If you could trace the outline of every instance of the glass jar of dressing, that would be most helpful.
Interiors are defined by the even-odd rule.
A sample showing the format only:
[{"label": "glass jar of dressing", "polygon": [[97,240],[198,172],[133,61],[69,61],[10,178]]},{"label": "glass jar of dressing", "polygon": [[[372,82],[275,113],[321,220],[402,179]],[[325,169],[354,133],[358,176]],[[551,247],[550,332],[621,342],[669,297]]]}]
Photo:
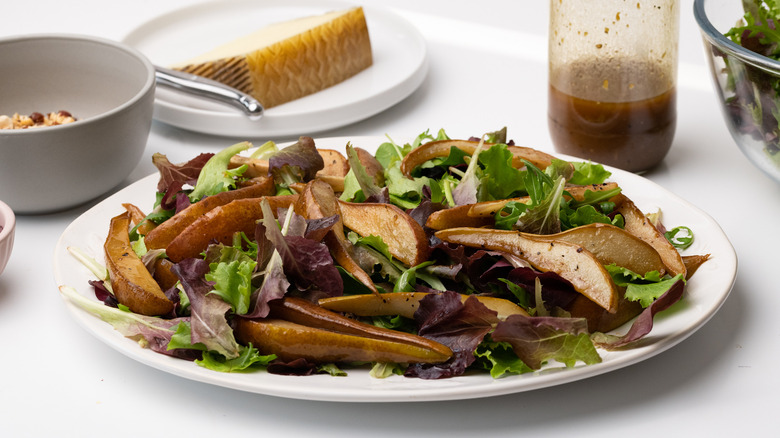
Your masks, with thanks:
[{"label": "glass jar of dressing", "polygon": [[556,151],[635,172],[648,170],[662,161],[671,146],[676,126],[676,88],[679,24],[679,6],[677,0],[551,0],[549,38],[549,87],[548,118],[550,133]]}]

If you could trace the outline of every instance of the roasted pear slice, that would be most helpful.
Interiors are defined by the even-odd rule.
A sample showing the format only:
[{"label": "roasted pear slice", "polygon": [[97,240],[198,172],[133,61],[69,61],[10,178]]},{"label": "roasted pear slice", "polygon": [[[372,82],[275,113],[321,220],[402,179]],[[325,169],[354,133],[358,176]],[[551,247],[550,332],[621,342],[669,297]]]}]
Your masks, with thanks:
[{"label": "roasted pear slice", "polygon": [[213,209],[238,199],[253,198],[272,195],[275,190],[273,179],[269,177],[263,177],[254,184],[243,188],[223,192],[203,198],[187,207],[156,227],[145,236],[145,245],[150,249],[164,249],[186,228],[205,214]]},{"label": "roasted pear slice", "polygon": [[554,272],[571,283],[576,290],[609,312],[615,312],[618,304],[618,290],[602,263],[590,252],[580,245],[568,242],[552,240],[536,235],[511,231],[474,228],[453,228],[436,232],[436,236],[443,241],[482,249],[495,250],[511,253],[527,261],[535,268],[543,272]]},{"label": "roasted pear slice", "polygon": [[[469,217],[492,217],[506,205],[509,201],[514,201],[526,203],[530,202],[530,197],[516,198],[483,202],[472,204],[468,212]],[[612,182],[608,183],[581,186],[566,186],[565,189],[564,199],[573,199],[579,201],[585,200],[585,193],[589,191],[594,192],[605,191],[614,189],[618,187],[617,183]]]},{"label": "roasted pear slice", "polygon": [[[276,318],[303,325],[331,331],[374,339],[394,341],[437,351],[444,356],[452,354],[449,348],[434,341],[413,334],[382,328],[351,319],[306,300],[293,297],[286,297],[282,299],[271,301],[269,318]],[[362,296],[376,297],[372,294]]]},{"label": "roasted pear slice", "polygon": [[629,198],[624,195],[619,195],[615,198],[616,206],[616,211],[624,217],[625,221],[625,230],[635,236],[651,245],[658,252],[667,268],[667,271],[673,276],[681,274],[686,276],[686,267],[679,252],[666,238],[647,217]]},{"label": "roasted pear slice", "polygon": [[595,223],[570,229],[563,232],[551,235],[540,236],[538,240],[559,241],[564,241],[581,246],[590,252],[604,265],[615,264],[642,275],[652,271],[657,271],[662,275],[666,273],[666,267],[657,251],[652,246],[622,229],[612,225],[600,223]]},{"label": "roasted pear slice", "polygon": [[471,227],[475,228],[482,227],[492,227],[495,223],[493,216],[469,216],[470,209],[477,204],[467,204],[436,211],[429,215],[426,221],[426,227],[435,230],[441,230],[450,228],[465,227]]},{"label": "roasted pear slice", "polygon": [[[530,202],[530,197],[522,197],[490,201],[479,202],[474,204],[462,205],[434,212],[427,218],[426,227],[436,230],[459,227],[492,227],[495,223],[494,218],[496,213],[502,209],[509,202],[513,201],[526,203]],[[587,191],[605,191],[619,187],[615,182],[610,183],[598,184],[583,186],[567,186],[564,198],[582,201]]]},{"label": "roasted pear slice", "polygon": [[139,235],[145,236],[152,230],[157,226],[152,221],[144,221],[146,214],[137,206],[133,204],[127,203],[123,203],[122,206],[128,211],[130,220],[132,226],[138,226],[137,231]]},{"label": "roasted pear slice", "polygon": [[278,319],[251,320],[237,317],[235,331],[236,339],[242,343],[250,343],[259,350],[261,354],[274,354],[283,361],[290,361],[301,358],[316,363],[355,362],[429,363],[439,363],[447,361],[451,355],[443,354],[437,350],[399,342],[393,340],[377,339],[316,328]]},{"label": "roasted pear slice", "polygon": [[[400,170],[405,176],[410,177],[413,170],[427,161],[439,157],[445,157],[449,155],[451,146],[463,150],[467,155],[473,155],[479,145],[479,141],[459,140],[440,140],[426,143],[410,151],[404,158],[401,163]],[[523,158],[543,170],[551,163],[554,157],[538,150],[526,147],[518,146],[508,146],[508,150],[513,154],[512,165],[518,169],[524,167]],[[493,144],[485,143],[484,147],[485,149]]]},{"label": "roasted pear slice", "polygon": [[580,294],[566,309],[572,317],[579,318],[586,318],[588,325],[589,332],[600,332],[604,333],[616,329],[641,313],[643,309],[639,302],[626,300],[624,296],[624,289],[620,288],[619,298],[618,302],[617,309],[614,313],[610,313],[590,300]]},{"label": "roasted pear slice", "polygon": [[[327,149],[318,149],[319,154],[323,158],[324,168],[317,172],[317,176],[323,175],[334,176],[343,178],[349,170],[349,165],[345,156],[337,150]],[[241,155],[234,155],[230,160],[228,167],[232,169],[243,165],[247,165],[247,169],[242,176],[250,178],[260,176],[268,176],[270,167],[269,160],[263,159],[253,158]]]},{"label": "roasted pear slice", "polygon": [[[334,311],[354,314],[361,316],[375,316],[400,315],[412,319],[419,306],[419,302],[430,293],[424,292],[394,292],[392,293],[383,293],[378,295],[366,294],[324,298],[318,302],[321,307]],[[512,315],[517,314],[528,316],[528,314],[523,308],[508,300],[500,298],[483,296],[473,296],[490,309],[497,312],[499,319],[503,320]],[[465,302],[470,295],[461,295],[461,301]]]},{"label": "roasted pear slice", "polygon": [[374,293],[379,293],[370,277],[351,256],[352,244],[345,236],[343,227],[342,216],[337,198],[331,186],[319,178],[308,182],[294,205],[294,212],[308,219],[320,219],[338,214],[339,218],[330,231],[326,235],[323,241],[327,246],[334,260],[343,268]]},{"label": "roasted pear slice", "polygon": [[166,247],[166,254],[172,261],[177,262],[190,257],[198,257],[212,242],[231,243],[235,232],[244,232],[249,236],[253,236],[257,221],[263,218],[261,206],[262,199],[267,199],[274,213],[279,208],[287,208],[296,201],[299,195],[288,195],[284,196],[274,196],[238,199],[212,209],[198,218],[178,234]]},{"label": "roasted pear slice", "polygon": [[126,306],[133,312],[149,316],[165,315],[170,313],[174,308],[174,304],[165,295],[146,267],[131,247],[129,236],[130,218],[129,212],[125,212],[111,219],[108,235],[104,244],[104,253],[113,291],[116,298],[120,303]]},{"label": "roasted pear slice", "polygon": [[408,214],[396,206],[382,203],[355,203],[339,201],[339,206],[344,226],[364,237],[372,235],[380,237],[388,246],[388,252],[407,266],[414,266],[427,260],[430,253],[430,248],[426,234],[421,225]]}]

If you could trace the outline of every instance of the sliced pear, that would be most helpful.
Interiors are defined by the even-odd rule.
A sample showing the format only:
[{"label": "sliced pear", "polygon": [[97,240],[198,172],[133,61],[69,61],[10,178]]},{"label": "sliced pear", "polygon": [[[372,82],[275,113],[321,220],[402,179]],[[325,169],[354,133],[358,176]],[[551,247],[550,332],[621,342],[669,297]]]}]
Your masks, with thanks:
[{"label": "sliced pear", "polygon": [[[345,156],[337,150],[327,149],[318,149],[319,154],[323,158],[324,168],[317,172],[317,176],[323,175],[334,176],[343,178],[349,170],[349,166]],[[241,155],[234,155],[230,160],[228,167],[231,169],[246,165],[247,169],[242,176],[250,178],[260,176],[268,176],[270,167],[269,160],[265,159],[252,158]]]},{"label": "sliced pear", "polygon": [[[400,170],[405,176],[410,177],[413,170],[427,161],[439,157],[445,157],[449,155],[451,147],[455,147],[465,152],[466,154],[471,155],[475,152],[479,143],[478,141],[460,140],[440,140],[426,143],[410,151],[404,158],[401,163]],[[514,167],[519,168],[525,167],[522,160],[526,160],[543,170],[551,163],[554,157],[538,150],[526,147],[518,146],[509,146],[507,147],[513,156],[512,163]],[[491,144],[487,143],[483,146],[486,150]]]},{"label": "sliced pear", "polygon": [[327,175],[340,177],[344,178],[347,174],[350,168],[347,158],[339,151],[331,149],[317,149],[323,160],[324,164],[324,168],[316,173],[319,175]]},{"label": "sliced pear", "polygon": [[[333,311],[353,314],[361,316],[375,316],[398,315],[408,318],[412,318],[419,307],[419,302],[430,293],[424,292],[395,292],[376,295],[365,294],[324,298],[319,301],[319,306]],[[503,320],[512,315],[517,314],[528,316],[528,314],[523,308],[508,300],[500,298],[483,296],[473,296],[488,308],[497,312],[499,319]],[[461,301],[465,302],[470,296],[461,294]]]},{"label": "sliced pear", "polygon": [[[505,206],[508,202],[513,201],[527,203],[531,202],[529,197],[516,198],[483,202],[472,204],[468,212],[469,217],[492,217]],[[589,191],[594,192],[605,191],[614,189],[618,187],[617,183],[611,182],[609,183],[597,184],[582,186],[568,186],[564,189],[566,193],[564,196],[565,199],[573,199],[577,201],[583,201],[585,198],[585,193]]]},{"label": "sliced pear", "polygon": [[133,227],[137,226],[137,231],[139,235],[145,236],[152,230],[157,226],[152,221],[144,221],[146,214],[137,206],[133,204],[129,203],[123,203],[122,206],[128,211],[130,220]]},{"label": "sliced pear", "polygon": [[166,296],[144,264],[132,249],[129,238],[130,216],[126,210],[125,212],[111,219],[108,235],[104,245],[105,259],[115,297],[122,304],[126,306],[133,312],[149,316],[165,315],[170,313],[175,306]]},{"label": "sliced pear", "polygon": [[145,237],[145,243],[148,249],[164,249],[186,228],[205,214],[213,209],[238,199],[253,198],[271,195],[275,190],[273,179],[268,177],[264,177],[255,184],[242,188],[223,192],[203,198],[187,207],[153,229]]},{"label": "sliced pear", "polygon": [[339,219],[325,236],[324,241],[335,261],[343,268],[375,294],[379,293],[370,277],[352,257],[352,243],[345,237],[342,216],[337,198],[331,186],[319,178],[308,182],[293,207],[296,213],[308,219],[318,219],[338,215]]},{"label": "sliced pear", "polygon": [[590,300],[580,294],[566,309],[572,317],[579,318],[585,318],[588,323],[588,330],[591,332],[599,332],[606,333],[619,327],[638,315],[642,312],[643,308],[639,302],[626,300],[624,296],[625,290],[620,288],[618,304],[617,309],[614,313],[610,313]]},{"label": "sliced pear", "polygon": [[235,324],[235,334],[238,341],[245,344],[250,343],[259,350],[261,354],[274,354],[283,361],[290,361],[301,358],[316,363],[361,362],[423,363],[439,363],[447,361],[451,356],[437,350],[390,340],[369,338],[350,334],[345,334],[307,326],[279,319],[251,320],[237,317]]},{"label": "sliced pear", "polygon": [[349,229],[364,237],[372,235],[380,237],[388,246],[388,252],[407,266],[414,266],[427,260],[430,253],[430,248],[426,234],[421,225],[405,212],[394,205],[379,203],[355,203],[339,201],[339,205],[344,225]]},{"label": "sliced pear", "polygon": [[652,271],[657,271],[662,275],[666,273],[666,267],[657,251],[652,246],[622,229],[612,225],[600,223],[595,223],[567,230],[563,232],[551,235],[540,236],[538,240],[561,241],[566,241],[583,247],[591,253],[604,265],[615,264],[642,275]]},{"label": "sliced pear", "polygon": [[639,208],[627,197],[621,194],[616,197],[616,211],[624,217],[625,221],[625,230],[651,245],[658,252],[667,268],[667,271],[673,276],[681,274],[686,276],[686,267],[679,252],[655,226]]},{"label": "sliced pear", "polygon": [[274,213],[279,208],[287,208],[297,200],[298,195],[288,195],[284,196],[274,196],[238,199],[212,209],[198,218],[178,234],[166,247],[166,254],[172,261],[177,262],[187,258],[198,257],[211,243],[218,242],[226,244],[231,244],[234,233],[243,232],[249,236],[253,236],[257,222],[263,217],[261,206],[262,199],[267,199]]},{"label": "sliced pear", "polygon": [[443,241],[483,249],[508,252],[527,261],[535,268],[543,272],[554,272],[571,283],[576,290],[609,312],[615,312],[618,304],[618,290],[602,263],[590,252],[582,246],[573,243],[542,238],[538,235],[510,231],[475,228],[454,228],[439,231],[435,234]]},{"label": "sliced pear", "polygon": [[[479,202],[474,204],[463,205],[437,211],[430,215],[426,223],[427,227],[436,230],[459,227],[493,227],[495,214],[502,209],[508,203],[512,201],[526,203],[530,203],[530,197],[521,197],[490,201]],[[587,191],[605,191],[619,187],[615,182],[598,184],[583,186],[568,186],[564,189],[569,193],[564,197],[582,201]]]},{"label": "sliced pear", "polygon": [[436,211],[429,216],[426,221],[426,227],[436,230],[440,230],[459,227],[492,227],[495,223],[493,216],[470,216],[469,212],[474,204],[467,204]]},{"label": "sliced pear", "polygon": [[[303,299],[292,297],[286,297],[279,300],[270,301],[270,317],[320,329],[374,339],[392,341],[416,346],[437,351],[444,356],[450,355],[451,351],[440,343],[412,334],[379,327],[352,319]],[[364,296],[375,297],[372,293]]]}]

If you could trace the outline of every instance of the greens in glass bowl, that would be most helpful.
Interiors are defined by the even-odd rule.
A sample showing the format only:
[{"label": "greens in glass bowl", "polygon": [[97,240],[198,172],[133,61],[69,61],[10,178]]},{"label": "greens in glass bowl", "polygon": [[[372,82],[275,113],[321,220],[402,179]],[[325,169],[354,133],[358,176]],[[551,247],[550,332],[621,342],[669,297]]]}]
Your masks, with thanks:
[{"label": "greens in glass bowl", "polygon": [[745,156],[756,166],[775,180],[780,182],[780,33],[776,24],[780,19],[780,0],[695,0],[694,14],[702,32],[703,40],[715,85],[721,101],[724,118],[731,135]]}]

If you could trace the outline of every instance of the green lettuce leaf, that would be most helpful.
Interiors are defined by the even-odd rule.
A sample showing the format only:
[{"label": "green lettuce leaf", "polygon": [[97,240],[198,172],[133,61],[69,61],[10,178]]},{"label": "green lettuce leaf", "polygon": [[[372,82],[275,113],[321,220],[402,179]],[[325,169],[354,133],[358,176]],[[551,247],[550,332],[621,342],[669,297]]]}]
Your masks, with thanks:
[{"label": "green lettuce leaf", "polygon": [[230,158],[242,151],[249,149],[252,145],[251,143],[244,141],[228,147],[217,153],[208,160],[201,170],[196,184],[189,197],[192,202],[196,202],[204,197],[225,191],[235,187],[235,176],[240,174],[246,170],[246,166],[242,166],[236,169],[228,170]]}]

